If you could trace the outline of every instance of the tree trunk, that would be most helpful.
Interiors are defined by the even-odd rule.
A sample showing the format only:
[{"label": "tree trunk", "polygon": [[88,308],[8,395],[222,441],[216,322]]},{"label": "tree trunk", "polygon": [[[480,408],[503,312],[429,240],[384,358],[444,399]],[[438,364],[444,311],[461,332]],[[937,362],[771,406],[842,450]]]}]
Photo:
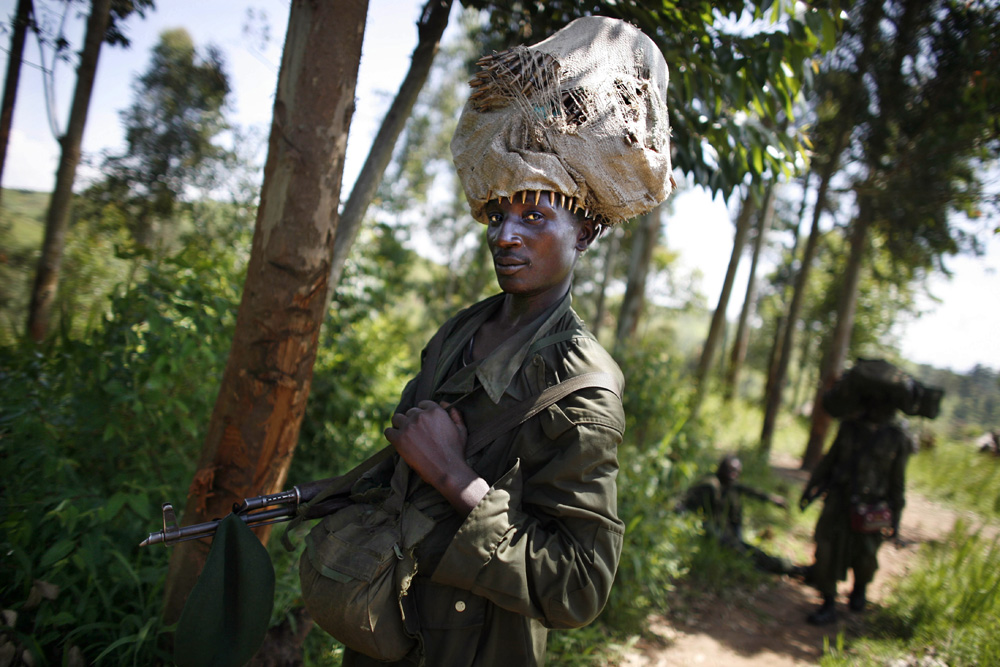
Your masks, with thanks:
[{"label": "tree trunk", "polygon": [[857,218],[851,228],[850,239],[850,252],[838,299],[837,318],[830,345],[822,367],[815,397],[813,401],[810,435],[803,457],[802,468],[811,471],[822,457],[827,432],[832,418],[822,406],[822,397],[833,385],[843,368],[850,345],[853,328],[861,269],[867,246],[868,233],[871,223],[871,210],[867,197],[862,197]]},{"label": "tree trunk", "polygon": [[42,342],[47,335],[51,310],[57,293],[66,234],[71,213],[75,173],[81,157],[81,146],[100,53],[110,16],[111,0],[93,0],[78,68],[77,80],[66,133],[60,138],[61,154],[56,176],[55,187],[48,207],[42,252],[38,262],[31,297],[27,325],[28,336],[36,342]]},{"label": "tree trunk", "polygon": [[800,346],[799,357],[798,371],[792,395],[792,406],[797,413],[802,406],[802,395],[809,380],[811,380],[811,370],[819,367],[811,357],[813,350],[813,345],[819,337],[814,333],[806,330]]},{"label": "tree trunk", "polygon": [[725,318],[738,266],[750,227],[750,223],[755,207],[752,191],[749,187],[737,216],[733,247],[729,263],[717,306],[712,318],[709,331],[703,348],[695,378],[696,390],[691,414],[696,414],[707,390],[707,380],[715,352],[726,322]]},{"label": "tree trunk", "polygon": [[595,337],[599,337],[599,333],[606,315],[606,293],[614,272],[620,244],[620,231],[617,227],[612,229],[605,247],[602,278],[599,290],[593,323],[593,333]]},{"label": "tree trunk", "polygon": [[[245,284],[231,350],[183,517],[184,526],[227,515],[234,503],[251,496],[272,493],[284,487],[311,384],[318,337],[325,310],[348,131],[354,108],[354,99],[368,0],[346,0],[336,2],[292,1],[275,102],[263,186]],[[164,618],[168,624],[176,621],[203,565],[209,545],[201,540],[174,546],[165,591]]]},{"label": "tree trunk", "polygon": [[644,305],[645,289],[653,253],[658,241],[661,223],[661,214],[663,203],[661,205],[641,217],[635,232],[627,278],[626,290],[620,310],[616,335],[615,356],[620,358],[626,344],[635,334]]},{"label": "tree trunk", "polygon": [[6,155],[9,142],[9,137],[17,91],[27,31],[32,22],[33,7],[32,0],[18,0],[16,13],[12,23],[12,30],[3,97],[0,103],[0,182],[2,182]]},{"label": "tree trunk", "polygon": [[[778,316],[775,328],[775,332],[768,358],[767,367],[767,374],[762,404],[765,405],[777,374],[777,364],[779,349],[784,337],[784,329],[787,317],[783,313]],[[811,170],[803,177],[803,192],[796,225],[794,232],[793,244],[787,262],[788,276],[792,275],[800,243],[802,222],[807,205],[809,182],[812,174]],[[789,276],[780,283],[781,297],[781,304],[787,304],[789,299],[790,283]]]},{"label": "tree trunk", "polygon": [[736,393],[740,373],[746,354],[749,338],[749,316],[756,309],[757,285],[756,274],[763,242],[771,226],[775,209],[776,187],[773,181],[768,184],[764,205],[759,215],[757,233],[754,243],[746,293],[740,315],[730,358],[730,363],[725,383],[724,397],[727,401],[732,399]]},{"label": "tree trunk", "polygon": [[[418,23],[418,43],[411,58],[411,65],[387,113],[373,142],[368,155],[341,213],[337,236],[335,241],[329,282],[334,289],[339,282],[347,257],[357,237],[366,212],[390,161],[397,141],[427,79],[439,47],[441,37],[447,25],[453,0],[428,0]],[[331,288],[328,302],[334,292]]]},{"label": "tree trunk", "polygon": [[765,411],[760,444],[760,451],[769,454],[789,363],[794,344],[794,335],[810,268],[819,236],[818,223],[825,206],[830,181],[838,166],[840,155],[846,145],[854,122],[855,110],[860,102],[860,86],[873,56],[871,45],[883,13],[883,3],[871,0],[862,7],[863,18],[860,30],[861,52],[858,57],[856,68],[855,84],[838,115],[839,124],[820,179],[813,214],[813,224],[800,269],[797,275],[795,290],[786,320],[782,344],[778,351],[774,378],[765,400]]},{"label": "tree trunk", "polygon": [[826,205],[826,197],[831,177],[836,170],[837,156],[842,148],[842,143],[838,143],[825,166],[821,175],[814,206],[811,229],[796,278],[791,300],[785,318],[781,342],[777,349],[773,372],[765,398],[764,415],[760,445],[760,451],[766,454],[770,452],[778,412],[780,408],[788,368],[794,344],[795,332],[808,282],[809,274],[821,234],[819,227],[819,222]]}]

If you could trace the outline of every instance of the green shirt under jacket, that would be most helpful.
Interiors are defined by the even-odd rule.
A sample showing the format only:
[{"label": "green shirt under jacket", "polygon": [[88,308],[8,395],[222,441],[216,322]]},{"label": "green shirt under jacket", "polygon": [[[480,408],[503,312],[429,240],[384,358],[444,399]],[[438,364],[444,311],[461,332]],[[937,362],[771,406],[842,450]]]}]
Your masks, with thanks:
[{"label": "green shirt under jacket", "polygon": [[[438,521],[434,530],[417,548],[418,574],[407,599],[419,623],[422,648],[396,664],[459,667],[496,665],[525,667],[544,663],[548,628],[577,628],[593,621],[605,605],[615,575],[623,543],[624,527],[617,515],[617,453],[625,423],[620,397],[609,391],[592,387],[574,393],[492,442],[468,461],[491,488],[469,515],[463,519],[435,489],[412,474],[408,499]],[[447,333],[434,374],[434,400],[451,402],[459,409],[470,432],[511,405],[565,379],[590,372],[607,372],[623,386],[622,372],[572,310],[569,295],[481,361],[464,364],[463,355],[478,328],[501,306],[502,293],[468,308],[443,325]],[[415,404],[416,379],[405,388],[396,411],[404,412]],[[344,665],[386,665],[347,651]]]}]

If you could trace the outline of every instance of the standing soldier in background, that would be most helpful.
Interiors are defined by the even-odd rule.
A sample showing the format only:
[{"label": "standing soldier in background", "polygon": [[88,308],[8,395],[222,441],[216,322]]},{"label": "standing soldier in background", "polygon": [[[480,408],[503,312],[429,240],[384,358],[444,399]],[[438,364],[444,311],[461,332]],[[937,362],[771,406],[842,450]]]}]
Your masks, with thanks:
[{"label": "standing soldier in background", "polygon": [[822,595],[823,604],[806,618],[810,624],[823,625],[835,622],[837,582],[845,580],[848,567],[853,571],[853,588],[849,598],[849,609],[862,612],[866,605],[866,590],[878,567],[877,553],[885,537],[898,538],[899,524],[905,501],[905,468],[910,453],[916,450],[914,440],[895,417],[898,411],[935,418],[943,392],[923,386],[885,361],[859,359],[855,366],[840,379],[823,398],[823,407],[833,416],[841,419],[840,428],[830,449],[817,466],[805,488],[799,505],[804,510],[813,499],[826,492],[824,506],[815,531],[815,563],[810,572],[810,581]]}]

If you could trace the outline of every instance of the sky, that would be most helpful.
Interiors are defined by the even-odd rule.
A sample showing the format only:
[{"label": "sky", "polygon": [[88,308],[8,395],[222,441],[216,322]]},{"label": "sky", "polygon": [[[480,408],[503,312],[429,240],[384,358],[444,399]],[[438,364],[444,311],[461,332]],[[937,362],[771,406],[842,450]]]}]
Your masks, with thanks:
[{"label": "sky", "polygon": [[[199,49],[212,42],[223,51],[235,92],[230,117],[240,125],[268,128],[289,7],[288,0],[157,0],[158,10],[128,20],[124,29],[133,45],[128,49],[103,47],[83,144],[84,155],[97,156],[101,150],[121,148],[124,140],[118,113],[131,103],[133,81],[148,65],[149,52],[163,30],[179,27],[187,29]],[[939,300],[921,299],[922,316],[898,325],[903,358],[965,373],[978,363],[1000,370],[1000,237],[989,237],[985,256],[947,259],[952,278],[936,277],[929,282],[929,292]],[[357,93],[357,107],[349,135],[344,194],[355,178],[380,121],[408,67],[417,40],[416,27],[422,0],[370,0]],[[696,187],[677,195],[672,216],[665,224],[668,247],[679,253],[680,271],[700,273],[700,289],[710,307],[716,305],[732,247],[733,227],[725,202]],[[37,43],[28,40],[2,186],[51,192],[59,150],[46,117]],[[64,128],[76,76],[72,66],[61,62],[56,69],[55,99],[59,125]],[[746,287],[749,257],[743,257],[728,314],[735,319]],[[81,44],[83,18],[70,17],[67,31],[71,44]],[[266,43],[243,32],[246,24],[269,27],[271,39]],[[6,22],[13,13],[16,0],[0,0],[0,18]],[[5,73],[7,43],[1,44],[0,67]],[[93,173],[81,168],[78,177],[85,178]],[[453,20],[445,36],[446,40],[456,24]]]}]

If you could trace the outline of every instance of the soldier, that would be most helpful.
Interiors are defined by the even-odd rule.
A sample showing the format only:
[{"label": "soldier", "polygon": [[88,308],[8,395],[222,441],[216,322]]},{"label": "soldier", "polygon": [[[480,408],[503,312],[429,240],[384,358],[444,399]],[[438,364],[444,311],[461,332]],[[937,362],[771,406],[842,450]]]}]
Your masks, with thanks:
[{"label": "soldier", "polygon": [[856,415],[843,419],[833,444],[816,468],[805,488],[800,503],[802,510],[815,498],[825,492],[824,506],[815,530],[815,561],[810,574],[810,581],[822,595],[823,604],[806,618],[813,625],[826,625],[836,621],[836,582],[845,580],[848,567],[853,571],[853,589],[848,599],[851,611],[864,611],[866,604],[866,589],[878,568],[877,553],[885,537],[898,537],[900,517],[905,503],[905,469],[908,457],[914,446],[912,438],[894,418],[897,410],[890,402],[869,401]]},{"label": "soldier", "polygon": [[[385,436],[413,473],[405,499],[434,523],[415,550],[417,569],[404,600],[407,628],[419,642],[397,665],[538,665],[544,662],[548,628],[574,628],[592,622],[607,600],[622,548],[624,528],[616,513],[617,450],[625,424],[620,394],[621,371],[572,310],[570,292],[575,263],[605,227],[654,209],[672,190],[666,106],[667,67],[654,43],[632,25],[601,17],[580,18],[542,43],[485,57],[451,144],[456,166],[475,220],[483,223],[501,293],[461,311],[442,327],[443,344],[436,364],[425,354],[420,377],[432,378],[432,400],[418,400],[416,380],[407,386]],[[466,439],[508,408],[556,384],[590,375],[608,376],[617,387],[581,389],[521,423],[469,458]],[[388,664],[354,650],[345,650],[344,664],[353,667]]]},{"label": "soldier", "polygon": [[737,455],[727,454],[720,460],[715,473],[689,489],[678,507],[680,511],[702,512],[704,516],[704,526],[706,535],[715,539],[724,546],[749,556],[757,569],[765,572],[805,577],[807,568],[793,564],[787,559],[771,555],[745,541],[743,534],[742,496],[746,496],[771,503],[785,509],[789,508],[786,499],[780,495],[768,493],[739,483],[743,464]]}]

